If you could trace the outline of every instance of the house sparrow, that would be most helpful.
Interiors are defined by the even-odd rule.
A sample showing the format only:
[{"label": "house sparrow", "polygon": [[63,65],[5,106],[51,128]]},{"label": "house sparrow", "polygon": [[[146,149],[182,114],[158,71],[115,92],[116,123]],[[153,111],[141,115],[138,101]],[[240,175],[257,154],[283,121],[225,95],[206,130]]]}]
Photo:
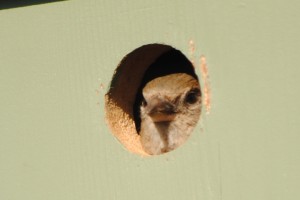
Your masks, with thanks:
[{"label": "house sparrow", "polygon": [[142,147],[148,154],[153,155],[161,154],[175,149],[185,142],[199,119],[201,110],[201,93],[198,80],[194,77],[186,73],[174,73],[155,78],[150,81],[143,87],[142,92],[143,99],[140,105],[140,136]]}]

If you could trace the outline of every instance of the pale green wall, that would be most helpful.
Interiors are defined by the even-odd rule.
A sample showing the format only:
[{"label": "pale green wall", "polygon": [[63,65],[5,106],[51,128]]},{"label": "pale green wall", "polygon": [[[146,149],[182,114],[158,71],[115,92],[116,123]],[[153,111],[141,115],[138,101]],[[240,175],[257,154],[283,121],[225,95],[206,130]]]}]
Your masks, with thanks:
[{"label": "pale green wall", "polygon": [[[142,199],[169,200],[295,200],[300,198],[300,161],[299,88],[300,82],[299,17],[300,2],[296,0],[234,0],[212,1],[207,0],[191,1],[120,1],[74,0],[63,2],[4,10],[0,11],[0,188],[0,200],[102,200],[106,199],[127,200]],[[208,59],[213,101],[211,115],[202,115],[202,121],[186,145],[171,153],[158,157],[144,158],[128,153],[110,133],[104,122],[104,105],[103,98],[114,69],[125,54],[144,44],[157,42],[169,44],[189,55],[188,43],[191,38],[196,42],[196,55],[204,54]],[[105,90],[98,90],[101,83],[105,86]]]}]

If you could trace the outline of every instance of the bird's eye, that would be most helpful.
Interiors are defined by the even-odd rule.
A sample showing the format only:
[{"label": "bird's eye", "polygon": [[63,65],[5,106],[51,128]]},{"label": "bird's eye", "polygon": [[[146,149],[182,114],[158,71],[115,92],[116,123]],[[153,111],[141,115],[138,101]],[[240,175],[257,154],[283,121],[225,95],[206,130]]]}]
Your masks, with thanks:
[{"label": "bird's eye", "polygon": [[194,89],[190,91],[189,91],[185,97],[185,102],[189,104],[193,104],[197,102],[199,94],[200,94],[200,91],[198,89]]}]

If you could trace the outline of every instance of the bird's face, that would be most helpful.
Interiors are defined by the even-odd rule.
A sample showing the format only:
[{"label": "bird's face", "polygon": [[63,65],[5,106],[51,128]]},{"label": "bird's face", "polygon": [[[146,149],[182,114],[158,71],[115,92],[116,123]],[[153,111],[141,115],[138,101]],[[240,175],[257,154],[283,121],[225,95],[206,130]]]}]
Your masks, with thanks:
[{"label": "bird's face", "polygon": [[184,73],[178,73],[157,78],[147,83],[143,90],[143,95],[144,99],[140,107],[141,119],[141,141],[145,151],[150,154],[158,154],[170,151],[176,148],[186,141],[192,130],[196,124],[199,118],[201,110],[201,96],[200,87],[197,79]]}]

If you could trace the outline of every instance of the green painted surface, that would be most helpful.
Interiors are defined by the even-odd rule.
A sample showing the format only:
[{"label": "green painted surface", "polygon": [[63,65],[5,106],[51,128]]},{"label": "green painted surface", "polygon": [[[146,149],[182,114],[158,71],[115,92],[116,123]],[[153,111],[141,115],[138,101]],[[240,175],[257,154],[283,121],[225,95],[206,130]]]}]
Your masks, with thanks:
[{"label": "green painted surface", "polygon": [[[0,12],[0,165],[0,199],[45,200],[153,199],[258,200],[294,200],[300,198],[299,117],[300,54],[299,45],[299,1],[244,0],[208,1],[114,1],[74,1],[63,2],[5,10]],[[144,44],[157,42],[172,45],[189,56],[188,41],[194,39],[196,46],[196,57],[203,53],[208,60],[212,92],[212,110],[210,116],[203,115],[202,120],[187,144],[175,151],[165,155],[146,159],[127,152],[110,133],[104,122],[103,98],[115,67],[125,54]],[[101,82],[106,89],[100,89]]]}]

